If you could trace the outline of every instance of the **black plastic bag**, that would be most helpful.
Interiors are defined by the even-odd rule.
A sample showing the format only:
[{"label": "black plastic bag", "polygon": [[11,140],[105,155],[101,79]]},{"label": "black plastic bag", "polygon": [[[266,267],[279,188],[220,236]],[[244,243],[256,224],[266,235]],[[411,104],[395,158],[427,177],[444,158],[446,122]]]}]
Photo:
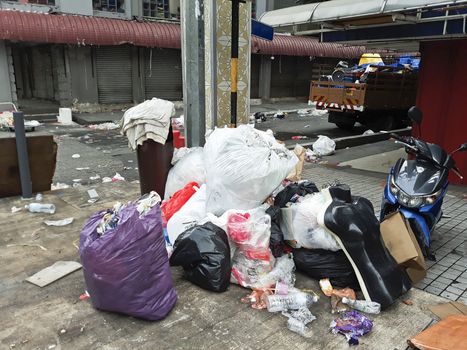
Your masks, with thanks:
[{"label": "black plastic bag", "polygon": [[195,284],[205,289],[217,292],[223,292],[227,290],[230,282],[231,264],[230,249],[227,236],[224,230],[210,222],[203,225],[196,226],[185,231],[177,238],[174,244],[174,249],[170,259],[170,266],[183,266],[185,278]]},{"label": "black plastic bag", "polygon": [[281,215],[281,209],[275,206],[271,206],[266,210],[266,214],[270,215],[271,219],[271,231],[269,247],[274,257],[281,257],[284,253],[284,249],[286,246],[284,239],[283,233],[280,227]]},{"label": "black plastic bag", "polygon": [[328,278],[334,287],[349,287],[353,289],[359,290],[359,284],[351,265],[344,252],[341,250],[335,252],[321,249],[308,249],[302,248],[300,249],[294,249],[293,252],[294,261],[298,270],[317,280],[324,278]]},{"label": "black plastic bag", "polygon": [[319,191],[315,183],[309,181],[305,181],[300,183],[292,183],[287,186],[281,191],[277,194],[275,198],[274,205],[275,206],[282,208],[286,207],[286,204],[291,200],[294,195],[304,196],[308,194],[314,193]]}]

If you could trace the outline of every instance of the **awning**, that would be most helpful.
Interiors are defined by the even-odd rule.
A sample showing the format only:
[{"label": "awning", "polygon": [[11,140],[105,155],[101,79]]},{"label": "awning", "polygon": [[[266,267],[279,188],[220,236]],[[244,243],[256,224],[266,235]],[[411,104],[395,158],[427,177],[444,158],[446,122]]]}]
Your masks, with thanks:
[{"label": "awning", "polygon": [[275,27],[288,26],[295,24],[332,22],[350,18],[361,18],[371,16],[385,15],[400,12],[408,11],[420,8],[427,8],[448,5],[456,5],[467,2],[467,0],[453,0],[449,1],[435,0],[334,0],[330,1],[275,10],[264,13],[260,18],[261,22]]},{"label": "awning", "polygon": [[[2,10],[0,14],[0,40],[21,41],[39,43],[83,45],[96,45],[105,46],[127,44],[146,47],[174,48],[178,50],[181,46],[181,32],[178,24],[143,21],[134,21],[71,15],[63,15],[36,13]],[[265,40],[252,36],[252,53],[259,54],[326,57],[347,58],[359,58],[365,50],[363,46],[347,46],[330,43],[320,43],[314,38],[285,35],[275,35],[272,41]]]},{"label": "awning", "polygon": [[131,44],[146,47],[181,48],[180,31],[180,26],[176,24],[139,21],[132,21],[94,17],[71,15],[62,15],[2,10],[0,14],[0,40],[23,41],[41,43],[70,44],[79,45],[112,45]]}]

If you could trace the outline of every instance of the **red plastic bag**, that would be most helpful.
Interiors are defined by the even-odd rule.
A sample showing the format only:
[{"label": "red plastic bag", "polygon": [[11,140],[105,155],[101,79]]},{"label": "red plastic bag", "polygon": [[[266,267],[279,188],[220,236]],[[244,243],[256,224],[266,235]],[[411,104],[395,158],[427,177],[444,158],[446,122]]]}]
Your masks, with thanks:
[{"label": "red plastic bag", "polygon": [[161,208],[165,218],[168,221],[192,196],[196,192],[199,187],[198,183],[194,182],[190,182],[182,189],[174,193],[174,195],[166,202],[162,203]]}]

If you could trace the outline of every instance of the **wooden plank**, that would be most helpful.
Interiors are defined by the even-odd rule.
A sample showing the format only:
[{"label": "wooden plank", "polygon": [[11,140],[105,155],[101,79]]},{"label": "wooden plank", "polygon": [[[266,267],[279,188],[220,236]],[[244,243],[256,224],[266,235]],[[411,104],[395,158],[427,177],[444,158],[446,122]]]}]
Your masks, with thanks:
[{"label": "wooden plank", "polygon": [[73,261],[58,261],[50,266],[45,268],[33,275],[25,280],[40,287],[44,287],[69,274],[81,268],[81,264],[77,262]]}]

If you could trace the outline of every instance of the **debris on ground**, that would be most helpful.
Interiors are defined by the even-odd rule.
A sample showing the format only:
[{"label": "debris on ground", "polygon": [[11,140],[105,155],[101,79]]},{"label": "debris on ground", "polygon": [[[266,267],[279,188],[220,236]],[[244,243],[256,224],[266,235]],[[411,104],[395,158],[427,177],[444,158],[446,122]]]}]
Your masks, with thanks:
[{"label": "debris on ground", "polygon": [[88,203],[94,203],[98,201],[99,197],[98,193],[97,193],[96,189],[91,189],[87,191],[89,198]]},{"label": "debris on ground", "polygon": [[16,213],[22,210],[24,208],[20,207],[13,206],[11,209],[11,213]]},{"label": "debris on ground", "polygon": [[327,117],[328,113],[329,114],[328,110],[323,110],[315,109],[311,112],[311,116],[314,117]]},{"label": "debris on ground", "polygon": [[25,205],[25,209],[32,213],[43,213],[54,214],[56,209],[55,204],[31,203],[27,205]]},{"label": "debris on ground", "polygon": [[112,122],[105,122],[107,123],[95,124],[91,124],[87,126],[88,128],[96,130],[112,130],[120,128],[120,125],[116,123]]},{"label": "debris on ground", "polygon": [[70,187],[69,185],[62,183],[57,182],[56,184],[52,184],[51,186],[51,190],[53,191],[62,189],[66,189]]},{"label": "debris on ground", "polygon": [[8,244],[7,247],[17,247],[22,246],[31,247],[35,247],[39,248],[44,251],[47,251],[47,248],[39,244],[31,243],[19,243],[17,244]]},{"label": "debris on ground", "polygon": [[80,154],[73,154],[72,157],[73,159],[77,159],[81,157]]},{"label": "debris on ground", "polygon": [[374,131],[370,129],[366,130],[362,135],[369,135],[374,134]]},{"label": "debris on ground", "polygon": [[311,110],[307,109],[301,109],[297,111],[298,116],[302,117],[307,116],[309,116],[311,114]]},{"label": "debris on ground", "polygon": [[48,267],[43,269],[35,274],[25,280],[40,287],[44,287],[69,274],[81,268],[82,267],[80,263],[73,261],[57,261],[52,265]]},{"label": "debris on ground", "polygon": [[88,167],[77,167],[76,170],[81,171],[86,170],[90,170],[90,168]]},{"label": "debris on ground", "polygon": [[333,140],[328,137],[323,135],[319,135],[317,140],[313,143],[313,151],[319,156],[325,156],[333,154],[335,152],[336,144]]},{"label": "debris on ground", "polygon": [[125,178],[122,176],[117,172],[112,178],[111,180],[112,182],[125,181]]},{"label": "debris on ground", "polygon": [[332,333],[337,334],[339,333],[344,335],[348,341],[349,345],[359,345],[359,337],[364,335],[370,332],[373,327],[373,323],[370,319],[356,311],[348,311],[341,315],[331,322],[330,326]]},{"label": "debris on ground", "polygon": [[67,218],[59,220],[45,220],[44,223],[48,226],[56,226],[60,227],[61,226],[65,226],[71,224],[74,220],[74,218],[72,217],[68,217],[70,218]]},{"label": "debris on ground", "polygon": [[287,115],[287,113],[279,111],[277,112],[272,116],[275,118],[280,119],[284,119]]},{"label": "debris on ground", "polygon": [[291,140],[297,140],[306,139],[309,137],[302,135],[295,135],[297,136],[293,136],[292,135]]}]

